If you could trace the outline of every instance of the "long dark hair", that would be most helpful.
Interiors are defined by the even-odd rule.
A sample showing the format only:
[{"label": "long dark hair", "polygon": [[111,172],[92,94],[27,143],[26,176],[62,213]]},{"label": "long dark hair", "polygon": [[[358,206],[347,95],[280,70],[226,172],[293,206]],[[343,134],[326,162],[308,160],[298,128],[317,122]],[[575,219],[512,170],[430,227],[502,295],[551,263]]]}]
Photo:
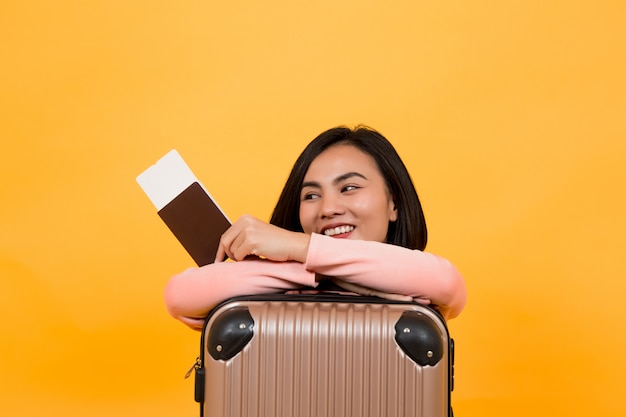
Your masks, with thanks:
[{"label": "long dark hair", "polygon": [[299,218],[300,200],[300,194],[303,181],[311,163],[316,157],[331,146],[340,144],[351,145],[372,157],[375,161],[386,183],[397,210],[397,220],[388,224],[387,243],[414,249],[422,250],[426,247],[427,239],[427,230],[421,204],[410,176],[403,162],[390,142],[378,132],[368,127],[361,126],[351,129],[343,126],[330,129],[322,133],[309,143],[296,161],[288,178],[275,207],[269,223],[292,231],[303,231]]}]

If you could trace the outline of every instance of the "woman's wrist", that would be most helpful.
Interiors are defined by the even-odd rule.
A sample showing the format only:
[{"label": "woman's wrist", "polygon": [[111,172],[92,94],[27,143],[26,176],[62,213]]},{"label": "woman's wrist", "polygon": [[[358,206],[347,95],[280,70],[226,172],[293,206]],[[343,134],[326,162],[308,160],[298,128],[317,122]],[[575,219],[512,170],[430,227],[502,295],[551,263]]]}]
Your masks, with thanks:
[{"label": "woman's wrist", "polygon": [[295,237],[296,237],[292,243],[292,247],[290,259],[304,264],[307,259],[311,235],[299,232],[293,232]]}]

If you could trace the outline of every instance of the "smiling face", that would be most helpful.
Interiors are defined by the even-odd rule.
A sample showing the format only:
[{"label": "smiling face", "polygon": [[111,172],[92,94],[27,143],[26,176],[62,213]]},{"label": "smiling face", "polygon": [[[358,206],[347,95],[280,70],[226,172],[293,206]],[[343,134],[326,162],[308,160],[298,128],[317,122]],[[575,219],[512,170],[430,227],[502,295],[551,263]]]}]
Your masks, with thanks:
[{"label": "smiling face", "polygon": [[314,159],[304,177],[300,197],[299,219],[305,233],[319,233],[335,237],[386,242],[389,222],[397,221],[397,212],[392,198],[374,159],[369,155],[351,145],[340,144],[331,146]]}]

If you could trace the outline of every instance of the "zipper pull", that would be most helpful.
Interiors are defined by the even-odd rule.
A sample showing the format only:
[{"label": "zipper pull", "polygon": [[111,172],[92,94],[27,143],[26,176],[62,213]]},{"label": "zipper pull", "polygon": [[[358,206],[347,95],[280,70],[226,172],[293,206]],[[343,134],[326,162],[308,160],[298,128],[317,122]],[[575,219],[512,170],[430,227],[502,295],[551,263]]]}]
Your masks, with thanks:
[{"label": "zipper pull", "polygon": [[199,356],[198,356],[195,361],[193,365],[191,366],[183,378],[188,379],[193,372],[201,367],[202,364]]}]

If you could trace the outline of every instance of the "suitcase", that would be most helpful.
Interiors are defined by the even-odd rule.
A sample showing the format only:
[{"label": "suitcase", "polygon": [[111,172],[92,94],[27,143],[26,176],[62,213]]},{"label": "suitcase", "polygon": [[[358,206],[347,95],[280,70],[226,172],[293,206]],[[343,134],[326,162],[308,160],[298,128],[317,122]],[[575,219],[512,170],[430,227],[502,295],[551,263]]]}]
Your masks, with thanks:
[{"label": "suitcase", "polygon": [[298,295],[274,294],[232,298],[214,309],[206,320],[201,339],[201,351],[195,365],[195,400],[200,403],[200,414],[204,417],[427,417],[452,417],[450,396],[453,388],[454,342],[449,336],[446,324],[436,310],[416,303],[393,302],[373,297],[328,294]]}]

